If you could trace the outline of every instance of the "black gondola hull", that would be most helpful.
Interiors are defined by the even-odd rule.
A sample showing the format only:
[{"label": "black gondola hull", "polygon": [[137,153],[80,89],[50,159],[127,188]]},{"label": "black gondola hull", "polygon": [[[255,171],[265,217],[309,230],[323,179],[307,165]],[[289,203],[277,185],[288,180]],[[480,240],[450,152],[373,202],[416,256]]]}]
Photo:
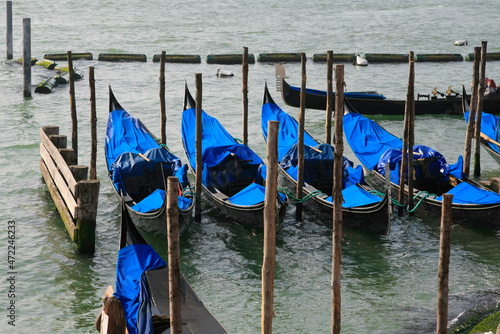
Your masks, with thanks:
[{"label": "black gondola hull", "polygon": [[[356,111],[365,115],[395,115],[404,116],[406,100],[382,99],[354,98],[349,98],[349,102]],[[461,96],[452,96],[443,98],[420,99],[415,100],[415,115],[431,114],[446,115],[462,115],[462,101]],[[283,79],[281,79],[281,93],[283,101],[288,105],[295,107],[300,107],[300,90],[294,89]],[[326,110],[326,94],[317,94],[310,92],[306,92],[306,108],[322,110]],[[483,111],[494,114],[500,114],[500,94],[491,94],[484,97],[483,104]]]}]

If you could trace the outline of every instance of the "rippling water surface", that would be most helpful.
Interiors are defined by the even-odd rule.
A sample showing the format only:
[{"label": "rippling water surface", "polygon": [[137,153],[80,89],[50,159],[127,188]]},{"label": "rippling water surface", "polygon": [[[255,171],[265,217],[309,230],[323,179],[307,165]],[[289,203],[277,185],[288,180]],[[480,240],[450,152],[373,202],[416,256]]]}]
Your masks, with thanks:
[{"label": "rippling water surface", "polygon": [[[194,73],[203,73],[203,106],[206,112],[217,117],[235,137],[241,136],[241,66],[206,65],[207,54],[240,53],[245,45],[254,56],[264,52],[306,52],[308,57],[330,49],[340,53],[459,53],[465,56],[486,39],[489,52],[500,52],[500,38],[497,31],[496,1],[400,1],[270,1],[104,1],[91,0],[80,3],[64,0],[56,3],[14,2],[14,58],[22,57],[22,18],[31,17],[32,55],[40,59],[45,53],[92,52],[95,61],[75,60],[75,66],[87,74],[89,65],[95,67],[98,122],[98,176],[101,181],[95,255],[91,256],[77,254],[42,180],[39,165],[39,127],[58,124],[61,134],[71,135],[70,109],[68,87],[58,87],[49,95],[34,94],[30,100],[22,97],[22,67],[12,62],[0,62],[0,108],[2,123],[0,146],[0,215],[3,226],[0,241],[4,254],[0,277],[7,277],[7,221],[16,220],[16,327],[7,324],[7,283],[0,285],[0,333],[94,333],[93,324],[107,285],[114,285],[118,242],[119,206],[106,176],[103,147],[107,115],[107,87],[111,84],[120,103],[154,132],[159,134],[159,65],[151,61],[153,54],[166,53],[200,54],[202,64],[167,64],[166,73],[168,126],[167,142],[171,150],[185,160],[179,135],[184,82],[194,91]],[[439,246],[439,220],[393,216],[391,235],[381,237],[344,229],[342,261],[342,330],[346,333],[432,333],[435,327]],[[256,333],[260,332],[262,232],[249,230],[220,217],[206,205],[201,224],[192,224],[181,240],[182,269],[200,297],[231,333]],[[330,331],[331,279],[331,223],[306,210],[302,222],[295,221],[292,205],[277,236],[274,333],[326,333]],[[500,283],[500,232],[456,226],[452,230],[450,281],[450,320],[466,309],[491,305],[484,292],[497,297]],[[391,98],[404,99],[408,75],[408,64],[371,64],[364,69],[345,64],[345,79],[348,90],[376,90]],[[465,123],[459,116],[419,116],[416,121],[416,142],[432,146],[454,163],[463,150]],[[274,64],[256,62],[249,72],[249,145],[265,158],[265,147],[260,128],[260,108],[266,79],[277,104],[296,117],[298,109],[285,106],[274,87]],[[457,91],[463,83],[469,87],[472,76],[471,61],[447,63],[416,63],[415,92],[428,93],[435,87],[444,92],[450,84]],[[75,84],[79,129],[80,164],[90,164],[89,109],[89,87],[87,77]],[[109,63],[96,61],[99,52],[146,53],[148,63]],[[307,61],[307,86],[323,90],[326,85],[326,65]],[[324,116],[321,111],[307,110],[306,128],[318,138],[323,138]],[[402,135],[402,118],[374,117],[378,122],[394,134]],[[483,180],[500,174],[500,168],[487,154],[482,155]],[[291,84],[300,85],[300,64],[285,64]],[[38,66],[32,68],[33,86],[54,73]],[[487,75],[500,81],[500,62],[488,62]],[[148,236],[156,248],[165,256],[166,241]],[[216,78],[218,67],[235,72],[234,78]],[[5,33],[0,34],[0,51],[5,58]],[[455,40],[468,38],[469,46],[454,47]],[[345,141],[345,155],[356,161]],[[5,3],[1,3],[0,11],[5,13]]]}]

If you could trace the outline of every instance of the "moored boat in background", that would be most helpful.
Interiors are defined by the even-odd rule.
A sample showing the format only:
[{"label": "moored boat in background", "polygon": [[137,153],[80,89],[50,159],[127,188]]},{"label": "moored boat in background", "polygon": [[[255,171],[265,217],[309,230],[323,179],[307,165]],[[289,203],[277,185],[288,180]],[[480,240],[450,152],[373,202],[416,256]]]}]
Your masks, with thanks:
[{"label": "moored boat in background", "polygon": [[[345,97],[348,98],[351,105],[358,113],[366,115],[404,115],[405,105],[405,100],[388,99],[374,91],[368,91],[364,92],[344,92]],[[418,94],[415,103],[415,115],[430,114],[457,115],[462,115],[462,102],[461,95],[455,92],[449,87],[446,94],[438,92],[436,88],[429,94]],[[282,65],[277,64],[276,69],[277,84],[284,102],[288,105],[295,107],[300,107],[300,87],[292,86],[285,80],[285,71]],[[326,104],[327,96],[326,91],[311,89],[306,89],[306,108],[322,110],[326,110]],[[483,111],[494,114],[500,114],[500,93],[486,95],[484,99]]]}]

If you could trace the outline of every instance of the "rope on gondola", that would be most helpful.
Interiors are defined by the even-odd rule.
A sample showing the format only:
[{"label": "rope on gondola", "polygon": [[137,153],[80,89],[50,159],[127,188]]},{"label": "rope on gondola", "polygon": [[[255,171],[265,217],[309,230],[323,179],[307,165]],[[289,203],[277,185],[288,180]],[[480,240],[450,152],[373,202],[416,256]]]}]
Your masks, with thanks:
[{"label": "rope on gondola", "polygon": [[198,200],[200,204],[202,203],[201,199],[196,193],[194,188],[192,187],[187,187],[183,189],[182,195],[183,197],[187,197],[188,195],[193,196]]},{"label": "rope on gondola", "polygon": [[409,207],[408,205],[407,207],[407,211],[410,213],[414,212],[418,207],[424,199],[430,196],[438,196],[435,194],[433,194],[426,191],[420,191],[415,195],[413,199],[415,199],[421,194],[425,194],[427,195],[423,196],[415,206],[414,208],[410,210]]},{"label": "rope on gondola", "polygon": [[310,193],[301,199],[297,198],[294,193],[286,189],[282,188],[278,188],[277,190],[284,193],[296,203],[303,203],[317,196],[324,194],[324,193],[318,190]]}]

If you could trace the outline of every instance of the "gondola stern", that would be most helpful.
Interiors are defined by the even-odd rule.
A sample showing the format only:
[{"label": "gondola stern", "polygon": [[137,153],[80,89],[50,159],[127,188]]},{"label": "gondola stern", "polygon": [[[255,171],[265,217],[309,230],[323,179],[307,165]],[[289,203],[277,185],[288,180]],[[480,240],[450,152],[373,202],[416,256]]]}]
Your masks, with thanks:
[{"label": "gondola stern", "polygon": [[185,84],[185,88],[184,105],[184,110],[190,109],[196,107],[196,103],[192,96],[190,92],[186,80]]},{"label": "gondola stern", "polygon": [[109,85],[109,110],[110,114],[113,110],[123,109],[123,108],[117,100],[112,90],[111,85]]}]

